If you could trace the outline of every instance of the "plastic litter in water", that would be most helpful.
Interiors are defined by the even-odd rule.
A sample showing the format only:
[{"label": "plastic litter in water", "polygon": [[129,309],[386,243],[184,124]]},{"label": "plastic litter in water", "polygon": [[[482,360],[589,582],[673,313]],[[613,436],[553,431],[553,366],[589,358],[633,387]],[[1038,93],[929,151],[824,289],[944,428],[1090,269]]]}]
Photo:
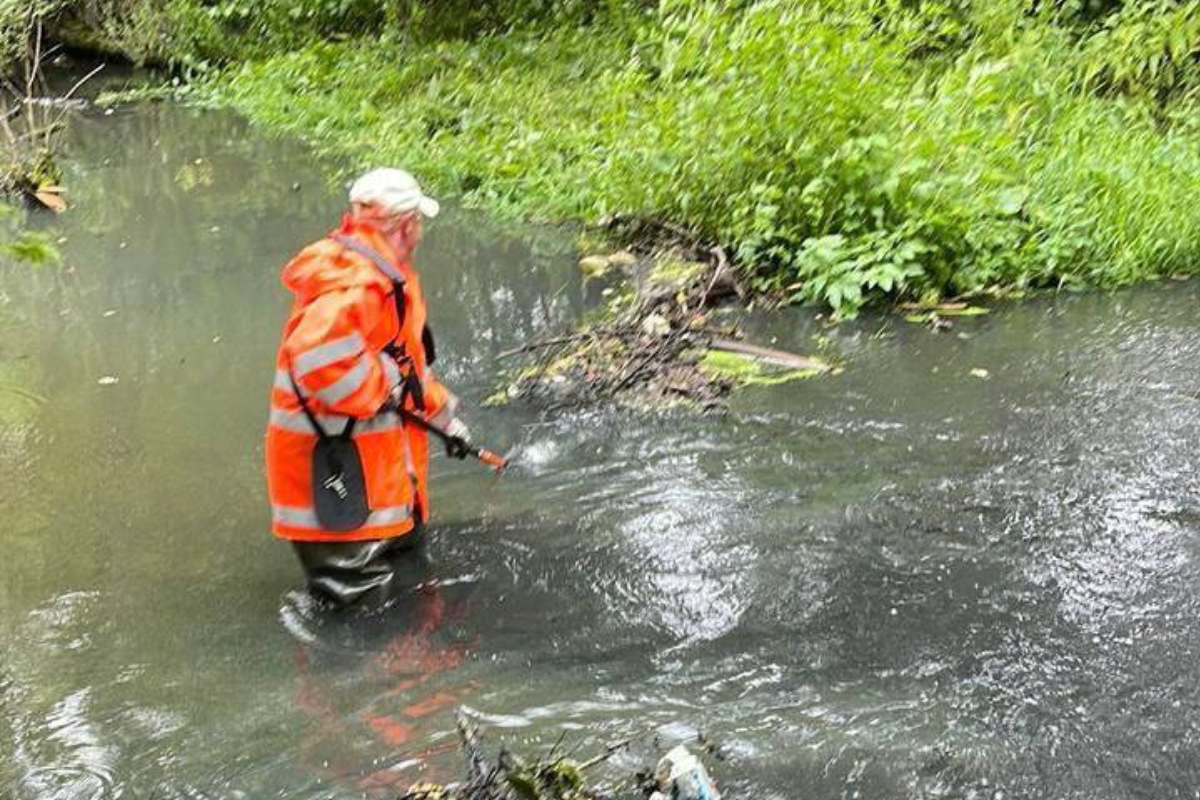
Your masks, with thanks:
[{"label": "plastic litter in water", "polygon": [[720,800],[720,794],[708,774],[703,764],[681,744],[668,752],[658,763],[655,770],[655,779],[658,790],[650,796],[650,800]]}]

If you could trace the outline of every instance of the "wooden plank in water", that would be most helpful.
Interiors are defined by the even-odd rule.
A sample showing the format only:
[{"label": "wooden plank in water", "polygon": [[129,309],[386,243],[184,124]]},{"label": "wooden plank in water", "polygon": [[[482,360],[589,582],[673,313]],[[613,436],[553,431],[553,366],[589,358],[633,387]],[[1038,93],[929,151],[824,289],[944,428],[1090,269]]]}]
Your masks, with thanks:
[{"label": "wooden plank in water", "polygon": [[820,372],[828,372],[832,367],[826,362],[818,358],[807,357],[781,350],[769,348],[729,339],[718,338],[711,341],[709,347],[715,350],[737,353],[782,366],[790,369],[803,370],[812,370]]}]

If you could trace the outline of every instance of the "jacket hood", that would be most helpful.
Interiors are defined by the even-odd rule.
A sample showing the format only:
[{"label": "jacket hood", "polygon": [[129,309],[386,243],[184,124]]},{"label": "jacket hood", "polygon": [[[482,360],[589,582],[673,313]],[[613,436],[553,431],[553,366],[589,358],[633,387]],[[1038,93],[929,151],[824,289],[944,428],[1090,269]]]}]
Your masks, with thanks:
[{"label": "jacket hood", "polygon": [[[325,293],[373,284],[377,284],[386,289],[390,288],[390,281],[374,266],[364,267],[360,258],[346,257],[344,247],[329,237],[306,247],[283,268],[281,278],[283,285],[294,294],[297,300],[304,301]],[[351,220],[348,216],[343,219],[342,226],[329,235],[352,236],[386,256],[390,251],[378,233],[371,226]]]}]

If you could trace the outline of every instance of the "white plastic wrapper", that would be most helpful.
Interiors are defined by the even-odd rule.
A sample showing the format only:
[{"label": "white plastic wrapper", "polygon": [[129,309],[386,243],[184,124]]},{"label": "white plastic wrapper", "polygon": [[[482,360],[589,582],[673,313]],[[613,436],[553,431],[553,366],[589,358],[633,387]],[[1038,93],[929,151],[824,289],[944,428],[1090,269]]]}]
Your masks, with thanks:
[{"label": "white plastic wrapper", "polygon": [[668,752],[657,764],[655,774],[658,791],[651,795],[650,800],[720,800],[720,795],[702,763],[683,746],[679,745]]}]

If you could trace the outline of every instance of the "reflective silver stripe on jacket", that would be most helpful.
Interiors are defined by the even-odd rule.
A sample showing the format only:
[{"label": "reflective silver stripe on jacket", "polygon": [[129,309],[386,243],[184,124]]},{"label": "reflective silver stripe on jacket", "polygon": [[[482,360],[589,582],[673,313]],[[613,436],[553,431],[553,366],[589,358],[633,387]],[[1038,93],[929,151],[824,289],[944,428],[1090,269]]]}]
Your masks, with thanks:
[{"label": "reflective silver stripe on jacket", "polygon": [[346,336],[331,340],[301,353],[293,358],[293,367],[297,379],[316,370],[362,352],[366,346],[361,334],[355,332]]},{"label": "reflective silver stripe on jacket", "polygon": [[348,370],[337,380],[331,384],[315,391],[315,395],[327,406],[332,406],[349,396],[362,387],[370,375],[370,368],[375,357],[372,353],[364,353],[359,358],[355,366]]},{"label": "reflective silver stripe on jacket", "polygon": [[456,396],[450,394],[446,402],[440,410],[434,416],[429,419],[430,423],[441,428],[445,428],[454,419],[459,403]]},{"label": "reflective silver stripe on jacket", "polygon": [[[275,523],[297,528],[316,530],[322,530],[314,509],[292,506],[272,505],[272,518]],[[403,522],[411,517],[411,506],[405,505],[376,509],[371,511],[367,519],[359,529],[392,525]]]},{"label": "reflective silver stripe on jacket", "polygon": [[393,266],[384,256],[357,239],[349,236],[336,235],[330,238],[349,249],[370,260],[392,281],[401,284],[405,283],[405,279],[402,273]]},{"label": "reflective silver stripe on jacket", "polygon": [[[295,388],[301,388],[298,383],[294,387],[287,370],[277,369],[275,375],[273,387],[282,390],[292,397],[296,397]],[[309,392],[304,392],[305,396],[309,396]]]},{"label": "reflective silver stripe on jacket", "polygon": [[[312,435],[316,434],[309,421],[301,410],[289,411],[281,409],[271,409],[268,424],[284,430]],[[386,411],[367,419],[358,419],[353,432],[353,438],[366,434],[401,429],[403,425],[400,416],[392,411]],[[317,421],[328,434],[335,435],[341,432],[351,417],[332,414],[317,414]]]},{"label": "reflective silver stripe on jacket", "polygon": [[401,375],[399,366],[392,357],[385,355],[381,358],[389,390],[399,385],[401,381]]}]

